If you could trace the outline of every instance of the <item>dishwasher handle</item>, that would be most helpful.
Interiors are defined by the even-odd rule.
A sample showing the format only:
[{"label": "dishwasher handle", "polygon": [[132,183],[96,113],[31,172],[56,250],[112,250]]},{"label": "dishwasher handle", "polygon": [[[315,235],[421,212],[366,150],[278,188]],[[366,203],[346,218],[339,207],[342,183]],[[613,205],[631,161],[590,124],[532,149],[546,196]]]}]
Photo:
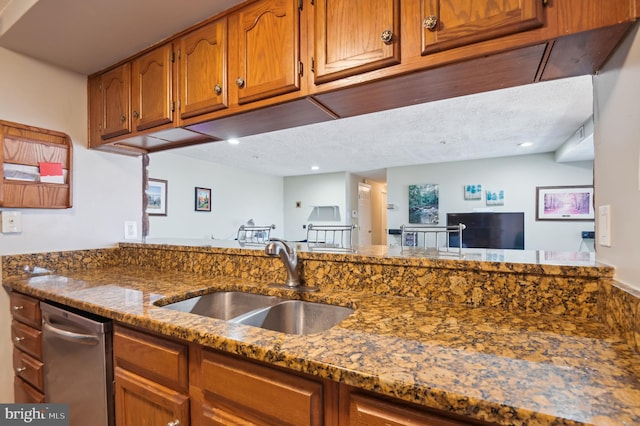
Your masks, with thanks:
[{"label": "dishwasher handle", "polygon": [[52,333],[65,340],[70,341],[76,343],[88,345],[96,345],[100,343],[100,338],[94,335],[90,335],[72,332],[55,327],[48,322],[44,321],[43,326],[46,330]]}]

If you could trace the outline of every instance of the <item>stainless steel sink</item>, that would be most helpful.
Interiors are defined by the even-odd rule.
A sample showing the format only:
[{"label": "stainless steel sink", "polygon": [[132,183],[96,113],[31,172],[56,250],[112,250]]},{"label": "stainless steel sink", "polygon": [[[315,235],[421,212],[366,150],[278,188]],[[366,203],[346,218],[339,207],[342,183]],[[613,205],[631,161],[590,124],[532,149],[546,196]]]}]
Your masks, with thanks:
[{"label": "stainless steel sink", "polygon": [[279,297],[233,291],[223,291],[190,298],[185,300],[165,305],[160,307],[229,321],[234,323],[258,327],[290,334],[306,335],[322,332],[334,326],[351,314],[354,310],[347,307],[295,300],[288,300]]},{"label": "stainless steel sink", "polygon": [[354,310],[348,307],[293,300],[287,300],[270,307],[251,312],[231,320],[232,322],[292,334],[307,335],[322,332],[336,325],[348,317]]},{"label": "stainless steel sink", "polygon": [[218,292],[206,294],[163,306],[165,308],[226,320],[233,318],[254,310],[272,306],[284,300],[279,297],[240,292],[229,291],[225,292]]}]

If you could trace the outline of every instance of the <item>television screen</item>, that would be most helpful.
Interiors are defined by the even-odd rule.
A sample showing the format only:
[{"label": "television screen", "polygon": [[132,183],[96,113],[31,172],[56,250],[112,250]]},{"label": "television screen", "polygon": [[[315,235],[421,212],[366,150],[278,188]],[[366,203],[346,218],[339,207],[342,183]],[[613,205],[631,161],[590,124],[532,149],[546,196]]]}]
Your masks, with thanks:
[{"label": "television screen", "polygon": [[[447,213],[447,225],[450,226],[462,223],[466,226],[462,234],[462,246],[469,248],[512,249],[524,249],[524,212],[481,212],[477,213]],[[449,243],[450,247],[459,247],[459,237],[457,232],[449,234]]]}]

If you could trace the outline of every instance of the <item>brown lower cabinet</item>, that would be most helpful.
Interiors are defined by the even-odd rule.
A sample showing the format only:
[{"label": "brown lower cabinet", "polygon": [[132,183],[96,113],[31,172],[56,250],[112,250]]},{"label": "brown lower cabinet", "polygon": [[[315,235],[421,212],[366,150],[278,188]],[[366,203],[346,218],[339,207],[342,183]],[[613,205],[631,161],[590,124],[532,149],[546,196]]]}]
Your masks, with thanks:
[{"label": "brown lower cabinet", "polygon": [[157,425],[178,426],[190,425],[190,409],[187,382],[187,345],[181,342],[115,325],[113,338],[116,426],[153,426]]},{"label": "brown lower cabinet", "polygon": [[13,344],[14,391],[14,402],[19,403],[44,403],[44,365],[42,361],[42,347],[41,314],[38,299],[16,292],[10,292],[10,308],[12,313],[11,336]]},{"label": "brown lower cabinet", "polygon": [[116,405],[116,426],[166,425],[171,426],[226,426],[231,425],[288,426],[397,426],[417,425],[436,426],[488,425],[480,422],[458,417],[383,397],[332,381],[265,364],[214,350],[117,325],[114,334],[114,342]]},{"label": "brown lower cabinet", "polygon": [[118,367],[114,371],[115,382],[116,424],[124,426],[163,425],[189,425],[189,396]]}]

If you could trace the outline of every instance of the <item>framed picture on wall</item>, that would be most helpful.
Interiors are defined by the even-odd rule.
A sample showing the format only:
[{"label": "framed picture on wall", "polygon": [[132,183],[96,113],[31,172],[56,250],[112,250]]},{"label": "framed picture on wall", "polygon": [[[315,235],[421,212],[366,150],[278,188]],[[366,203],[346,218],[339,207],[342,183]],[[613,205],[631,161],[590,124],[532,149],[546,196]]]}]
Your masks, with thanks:
[{"label": "framed picture on wall", "polygon": [[552,186],[548,187],[536,187],[536,220],[552,220],[589,221],[594,220],[593,193],[593,186]]},{"label": "framed picture on wall", "polygon": [[151,216],[167,216],[167,202],[168,184],[167,180],[156,179],[148,178],[148,186],[146,190],[147,204],[146,213]]},{"label": "framed picture on wall", "polygon": [[211,212],[211,189],[207,188],[195,187],[195,211],[204,211]]}]

